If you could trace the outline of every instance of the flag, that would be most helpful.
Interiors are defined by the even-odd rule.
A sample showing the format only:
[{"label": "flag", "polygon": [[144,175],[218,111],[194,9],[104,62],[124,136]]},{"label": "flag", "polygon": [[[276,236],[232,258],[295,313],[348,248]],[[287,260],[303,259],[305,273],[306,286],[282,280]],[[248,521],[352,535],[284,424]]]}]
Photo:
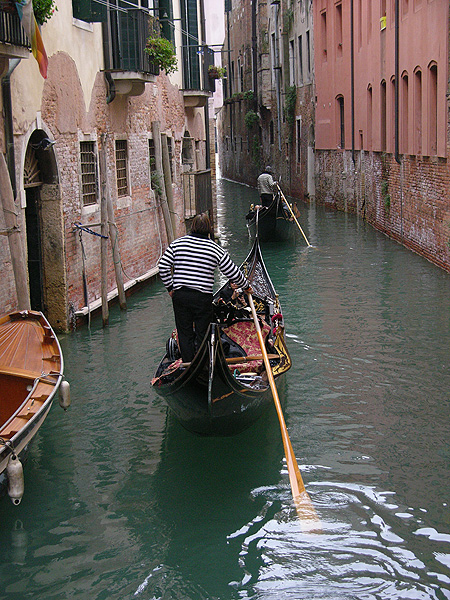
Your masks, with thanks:
[{"label": "flag", "polygon": [[38,63],[40,72],[43,78],[47,79],[47,72],[48,60],[40,32],[33,11],[32,0],[18,0],[15,4],[24,30],[31,44],[32,52]]}]

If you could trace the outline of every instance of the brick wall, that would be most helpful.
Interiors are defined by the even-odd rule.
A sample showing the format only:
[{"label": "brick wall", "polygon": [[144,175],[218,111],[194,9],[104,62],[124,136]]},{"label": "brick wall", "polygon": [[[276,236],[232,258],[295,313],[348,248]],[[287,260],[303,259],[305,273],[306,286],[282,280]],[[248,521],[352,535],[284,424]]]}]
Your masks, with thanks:
[{"label": "brick wall", "polygon": [[450,272],[450,207],[448,201],[450,194],[450,174],[446,159],[435,157],[402,156],[400,166],[392,154],[356,152],[354,166],[350,151],[316,151],[316,201],[330,207],[359,214],[377,229],[421,255],[440,267]]}]

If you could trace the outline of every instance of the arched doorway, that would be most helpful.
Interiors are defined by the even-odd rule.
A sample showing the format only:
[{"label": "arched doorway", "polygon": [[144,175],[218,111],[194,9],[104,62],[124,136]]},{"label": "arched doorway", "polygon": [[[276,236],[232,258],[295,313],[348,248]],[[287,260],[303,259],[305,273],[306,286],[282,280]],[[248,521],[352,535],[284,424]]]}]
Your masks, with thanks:
[{"label": "arched doorway", "polygon": [[25,215],[27,238],[27,259],[31,309],[46,312],[44,305],[43,292],[43,266],[41,240],[42,236],[41,223],[40,190],[42,184],[39,164],[31,144],[29,144],[26,153],[24,167],[24,187],[26,195],[26,204]]},{"label": "arched doorway", "polygon": [[53,148],[54,144],[43,130],[35,130],[31,136],[25,154],[23,168],[23,182],[26,204],[25,212],[30,302],[32,309],[41,310],[47,317],[52,326],[58,330],[68,330],[68,319],[64,228],[62,204],[55,153]]}]

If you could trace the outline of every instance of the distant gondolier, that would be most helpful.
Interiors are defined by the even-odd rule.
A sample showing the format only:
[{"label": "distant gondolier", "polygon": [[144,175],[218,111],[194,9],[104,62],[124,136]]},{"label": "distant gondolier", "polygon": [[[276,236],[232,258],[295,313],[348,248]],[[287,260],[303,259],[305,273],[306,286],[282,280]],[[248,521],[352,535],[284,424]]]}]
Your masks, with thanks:
[{"label": "distant gondolier", "polygon": [[262,205],[268,207],[272,201],[274,195],[277,191],[277,182],[273,178],[273,172],[271,166],[266,166],[265,170],[260,175],[257,180],[257,185]]},{"label": "distant gondolier", "polygon": [[217,267],[230,280],[246,290],[251,290],[248,281],[239,268],[235,265],[226,251],[210,238],[211,224],[207,213],[194,217],[190,233],[172,242],[163,254],[159,264],[159,271],[161,279],[172,299],[179,344],[183,363],[192,361],[213,319],[213,310],[212,306],[213,296],[214,273]]}]

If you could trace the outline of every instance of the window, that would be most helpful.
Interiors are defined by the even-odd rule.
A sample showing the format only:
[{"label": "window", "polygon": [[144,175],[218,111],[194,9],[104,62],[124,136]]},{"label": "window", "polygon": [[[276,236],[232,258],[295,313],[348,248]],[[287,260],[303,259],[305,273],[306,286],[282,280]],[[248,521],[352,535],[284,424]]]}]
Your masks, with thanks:
[{"label": "window", "polygon": [[170,172],[171,176],[171,180],[173,181],[173,142],[172,137],[167,136],[168,153],[169,159]]},{"label": "window", "polygon": [[381,151],[386,151],[386,140],[387,134],[386,127],[387,129],[386,112],[386,82],[382,80],[380,88],[380,147]]},{"label": "window", "polygon": [[302,84],[303,82],[303,48],[302,37],[301,34],[298,38],[298,44],[299,64],[299,83]]},{"label": "window", "polygon": [[391,107],[390,116],[390,147],[386,150],[393,152],[395,147],[395,104],[396,84],[395,77],[391,77],[390,94],[391,95],[390,102],[390,109]]},{"label": "window", "polygon": [[336,6],[336,39],[337,47],[336,51],[338,57],[342,56],[343,29],[342,18],[342,3],[338,3]]},{"label": "window", "polygon": [[344,110],[344,100],[343,96],[338,96],[337,99],[338,122],[339,126],[339,131],[338,146],[343,149],[345,148],[345,123],[344,119],[345,115]]},{"label": "window", "polygon": [[289,76],[290,84],[291,86],[295,85],[295,57],[294,44],[294,40],[290,40],[289,45]]},{"label": "window", "polygon": [[430,154],[433,155],[437,154],[437,80],[438,73],[436,64],[433,64],[429,69],[429,119],[429,140]]},{"label": "window", "polygon": [[414,129],[414,150],[415,154],[422,154],[422,72],[419,70],[414,73]]},{"label": "window", "polygon": [[155,148],[154,140],[149,138],[148,142],[149,146],[149,159],[150,177],[151,189],[157,192],[157,186],[158,178],[156,165]]},{"label": "window", "polygon": [[128,182],[128,165],[127,144],[127,140],[116,140],[115,146],[116,154],[116,169],[117,191],[119,197],[128,195],[129,191]]},{"label": "window", "polygon": [[402,140],[401,150],[399,150],[403,153],[407,153],[409,150],[409,115],[408,111],[409,97],[409,81],[408,74],[404,73],[401,80],[402,84],[401,91],[401,115],[400,113],[402,131],[401,136],[402,134],[401,142]]},{"label": "window", "polygon": [[373,100],[373,95],[372,86],[369,86],[367,92],[367,147],[368,151],[372,149],[372,122]]},{"label": "window", "polygon": [[73,18],[88,22],[106,22],[107,18],[106,8],[106,4],[100,0],[72,0],[72,4]]},{"label": "window", "polygon": [[82,205],[84,206],[96,204],[98,200],[98,187],[97,170],[95,146],[95,142],[91,141],[80,141],[80,148],[81,180],[81,189]]},{"label": "window", "polygon": [[327,15],[325,10],[321,14],[321,36],[322,56],[322,60],[325,61],[327,60]]},{"label": "window", "polygon": [[301,133],[302,125],[301,118],[297,118],[296,123],[296,157],[297,163],[301,163]]},{"label": "window", "polygon": [[310,34],[309,29],[306,33],[306,39],[307,49],[306,47],[307,53],[307,71],[308,81],[311,75],[311,51],[310,38]]}]

